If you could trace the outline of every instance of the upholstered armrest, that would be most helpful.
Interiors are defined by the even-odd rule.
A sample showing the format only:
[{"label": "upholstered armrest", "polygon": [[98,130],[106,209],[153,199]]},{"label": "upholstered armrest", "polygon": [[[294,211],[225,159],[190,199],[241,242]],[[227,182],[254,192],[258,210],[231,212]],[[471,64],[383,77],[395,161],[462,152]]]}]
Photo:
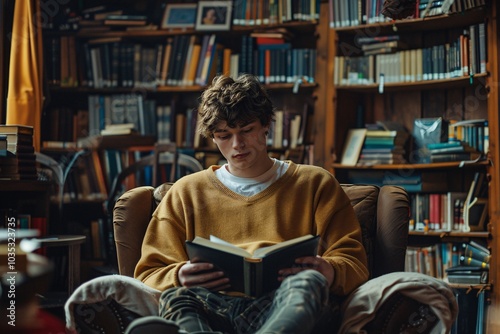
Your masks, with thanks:
[{"label": "upholstered armrest", "polygon": [[69,333],[102,333],[101,329],[106,333],[116,333],[123,332],[129,322],[138,317],[158,314],[160,291],[153,289],[136,279],[121,275],[109,275],[96,278],[87,282],[78,287],[65,304],[65,310],[66,326]]},{"label": "upholstered armrest", "polygon": [[113,224],[115,241],[119,270],[120,274],[133,277],[136,262],[140,259],[142,242],[146,230],[153,211],[156,206],[153,196],[154,188],[150,186],[141,186],[130,190],[124,193],[116,202],[113,211]]},{"label": "upholstered armrest", "polygon": [[347,300],[342,304],[342,317],[343,321],[339,333],[359,333],[363,330],[374,329],[378,332],[389,333],[405,332],[406,330],[415,331],[419,333],[449,333],[454,320],[458,313],[458,307],[452,290],[445,282],[424,274],[404,272],[397,272],[384,275],[370,280],[351,293]]},{"label": "upholstered armrest", "polygon": [[119,270],[119,274],[133,277],[135,266],[140,259],[142,243],[146,230],[152,215],[158,204],[172,185],[172,183],[165,183],[155,188],[148,186],[142,186],[131,189],[120,196],[116,202],[113,211],[113,225],[115,241]]},{"label": "upholstered armrest", "polygon": [[372,277],[377,277],[384,274],[393,272],[404,271],[404,268],[408,238],[410,211],[410,201],[407,193],[403,188],[396,186],[382,186],[380,190],[377,203],[377,230],[375,236],[374,259],[372,271]]}]

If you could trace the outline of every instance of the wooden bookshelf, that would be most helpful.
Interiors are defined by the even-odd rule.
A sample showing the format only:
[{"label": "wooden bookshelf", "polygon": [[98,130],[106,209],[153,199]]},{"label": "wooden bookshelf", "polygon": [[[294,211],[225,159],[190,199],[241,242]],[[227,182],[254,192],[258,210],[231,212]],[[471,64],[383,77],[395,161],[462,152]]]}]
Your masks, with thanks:
[{"label": "wooden bookshelf", "polygon": [[[102,218],[102,212],[95,209],[95,204],[106,200],[112,174],[153,151],[155,142],[160,140],[159,132],[140,128],[140,136],[102,136],[89,115],[99,113],[100,126],[111,118],[108,107],[124,96],[139,95],[143,105],[142,123],[147,114],[158,112],[158,106],[162,107],[164,112],[169,108],[174,117],[170,116],[168,125],[170,142],[176,142],[179,152],[193,155],[203,162],[210,164],[221,159],[220,152],[202,138],[197,146],[187,140],[179,140],[192,125],[187,119],[189,110],[197,107],[199,97],[206,85],[197,83],[189,84],[182,82],[162,82],[158,76],[146,85],[141,82],[95,85],[89,85],[89,68],[96,69],[107,66],[106,59],[93,54],[89,65],[86,48],[94,48],[102,52],[113,52],[113,46],[134,45],[134,57],[148,47],[157,50],[154,75],[158,75],[157,66],[161,66],[161,73],[169,68],[163,62],[164,53],[170,41],[173,49],[176,41],[181,45],[181,37],[196,41],[201,47],[205,37],[216,33],[216,41],[226,49],[230,49],[232,54],[244,55],[244,38],[257,31],[262,32],[278,29],[286,29],[295,37],[290,40],[291,52],[297,51],[296,66],[302,58],[298,50],[318,50],[318,38],[319,20],[314,18],[258,25],[232,25],[228,31],[205,31],[192,28],[181,29],[173,28],[151,30],[113,29],[103,32],[73,29],[71,24],[65,25],[68,15],[57,12],[52,25],[49,19],[43,32],[46,72],[51,99],[46,103],[42,140],[66,143],[76,148],[43,148],[45,152],[63,161],[75,150],[86,150],[68,176],[67,193],[64,198],[65,220],[75,221],[75,226],[86,228],[82,221]],[[305,70],[296,76],[277,79],[264,85],[276,107],[288,115],[304,117],[310,123],[316,107],[316,95],[319,85],[314,73],[305,75]],[[65,10],[73,12],[78,16],[81,9],[89,3],[72,0],[63,5]],[[80,121],[79,115],[88,112],[82,121],[92,125],[82,124],[89,129],[76,134],[66,131]],[[288,143],[269,147],[270,153],[277,157],[285,156],[288,151]],[[66,82],[61,72],[71,71],[71,65],[78,70]],[[312,135],[305,133],[301,146],[313,147],[310,139]],[[135,57],[133,63],[121,70],[130,72],[137,70],[133,64],[140,63]],[[93,215],[84,214],[74,209],[83,203],[83,211],[92,211]],[[255,66],[250,73],[261,76],[260,67]],[[156,114],[157,123],[166,122],[164,115]],[[251,48],[257,55],[257,46],[255,42]],[[73,209],[78,217],[68,217]],[[65,46],[72,43],[76,46],[74,50]],[[119,53],[120,67],[125,62]],[[322,3],[321,12],[323,16],[326,3]],[[183,58],[171,63],[176,67]],[[309,157],[305,153],[294,157]],[[122,5],[117,0],[111,5]],[[257,63],[257,58],[252,57],[252,62]],[[156,16],[150,13],[151,21]],[[214,75],[211,70],[208,80]],[[83,188],[81,193],[76,189]],[[181,122],[186,125],[178,126]]]},{"label": "wooden bookshelf", "polygon": [[[485,332],[492,333],[500,332],[500,320],[497,315],[500,310],[500,294],[495,287],[500,276],[500,236],[497,229],[500,224],[500,205],[497,199],[500,194],[500,171],[497,167],[499,162],[499,108],[498,87],[499,76],[498,57],[498,18],[499,6],[493,0],[485,6],[447,15],[441,15],[417,19],[396,20],[352,26],[337,27],[333,24],[321,31],[321,40],[327,35],[326,57],[331,60],[319,66],[328,72],[324,89],[320,91],[324,99],[324,112],[321,117],[323,124],[317,124],[316,132],[327,134],[321,142],[315,141],[316,157],[342,181],[350,171],[365,172],[387,171],[393,173],[399,170],[405,171],[412,170],[422,173],[439,171],[447,173],[447,181],[450,186],[468,189],[472,175],[477,171],[485,171],[489,179],[488,223],[483,232],[409,231],[409,245],[429,246],[438,243],[478,240],[488,244],[492,254],[489,273],[489,284],[476,286],[464,285],[452,285],[457,288],[487,290],[487,299]],[[434,40],[444,41],[441,31],[456,31],[484,21],[486,29],[487,60],[485,72],[444,79],[422,81],[385,83],[381,91],[378,83],[366,84],[334,84],[336,70],[334,60],[337,55],[357,57],[363,55],[355,38],[361,36],[379,36],[396,34],[410,38],[415,49],[431,45]],[[449,119],[465,119],[484,118],[488,120],[490,146],[486,158],[479,162],[464,164],[457,162],[422,164],[406,164],[362,166],[345,166],[339,163],[348,129],[356,127],[356,110],[360,102],[364,108],[364,123],[373,123],[379,120],[389,120],[401,122],[411,132],[415,118],[436,117],[442,116]],[[466,104],[475,101],[474,108]]]}]

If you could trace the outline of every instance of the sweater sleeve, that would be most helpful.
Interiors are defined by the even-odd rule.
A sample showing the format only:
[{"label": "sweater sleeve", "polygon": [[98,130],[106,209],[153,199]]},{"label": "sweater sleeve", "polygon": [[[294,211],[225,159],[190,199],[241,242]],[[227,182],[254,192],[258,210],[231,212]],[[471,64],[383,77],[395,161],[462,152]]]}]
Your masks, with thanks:
[{"label": "sweater sleeve", "polygon": [[327,182],[323,185],[318,193],[318,202],[315,217],[318,233],[322,239],[322,243],[320,247],[319,254],[333,266],[335,274],[333,283],[330,288],[332,293],[341,296],[347,295],[359,286],[368,280],[369,274],[367,267],[367,256],[362,241],[361,228],[354,211],[350,203],[349,199],[336,179],[332,176],[331,180]]}]

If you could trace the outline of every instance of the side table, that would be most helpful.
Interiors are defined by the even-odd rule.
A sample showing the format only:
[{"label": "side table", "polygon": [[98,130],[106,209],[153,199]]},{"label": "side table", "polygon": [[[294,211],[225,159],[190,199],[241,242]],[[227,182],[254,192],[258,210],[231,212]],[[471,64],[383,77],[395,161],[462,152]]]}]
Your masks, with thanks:
[{"label": "side table", "polygon": [[81,245],[85,242],[86,237],[83,235],[56,235],[52,236],[41,237],[32,241],[37,241],[41,247],[59,247],[68,246],[68,296],[71,295],[74,290],[80,283],[80,249]]}]

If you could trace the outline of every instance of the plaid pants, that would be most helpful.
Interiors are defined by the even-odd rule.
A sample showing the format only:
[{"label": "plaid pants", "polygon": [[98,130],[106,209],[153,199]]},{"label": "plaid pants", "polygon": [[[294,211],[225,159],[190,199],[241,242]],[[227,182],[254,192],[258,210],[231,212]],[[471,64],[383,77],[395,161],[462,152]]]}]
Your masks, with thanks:
[{"label": "plaid pants", "polygon": [[340,323],[338,304],[329,302],[329,293],[326,279],[318,272],[311,270],[307,270],[291,276],[284,280],[278,289],[259,298],[238,297],[226,295],[211,291],[201,287],[187,288],[182,287],[165,290],[160,299],[160,316],[174,321],[183,329],[189,333],[228,333],[232,334],[267,333],[271,334],[284,333],[300,334],[305,333],[320,333],[324,331],[330,333],[335,333]]}]

